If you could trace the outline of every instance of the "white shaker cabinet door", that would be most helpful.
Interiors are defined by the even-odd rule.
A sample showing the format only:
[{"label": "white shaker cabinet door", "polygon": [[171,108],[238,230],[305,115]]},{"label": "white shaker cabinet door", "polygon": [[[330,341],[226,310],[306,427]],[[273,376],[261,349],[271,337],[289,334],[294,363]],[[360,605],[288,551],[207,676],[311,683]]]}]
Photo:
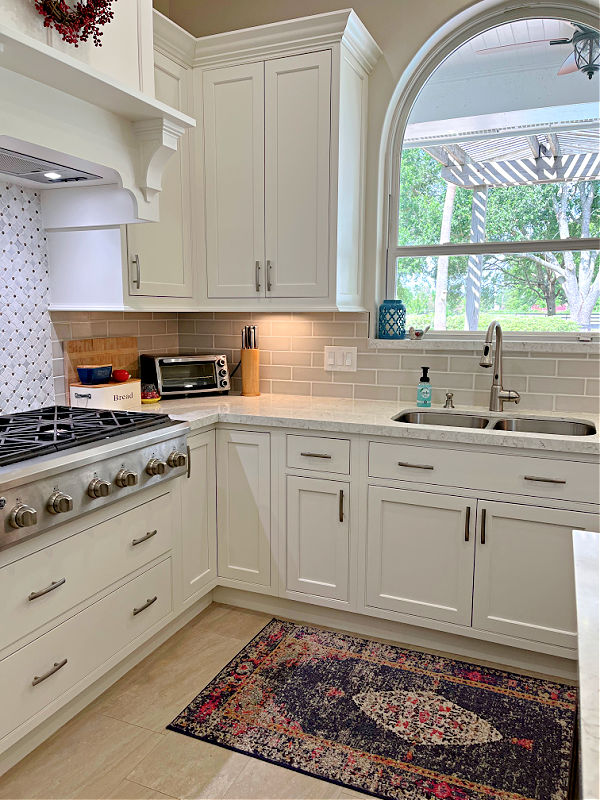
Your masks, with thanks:
[{"label": "white shaker cabinet door", "polygon": [[367,566],[367,582],[366,597],[368,606],[463,625],[471,625],[472,586],[476,500],[401,489],[370,486],[368,495]]},{"label": "white shaker cabinet door", "polygon": [[182,534],[181,563],[183,588],[182,595],[184,601],[196,595],[211,581],[216,577],[216,493],[215,432],[210,432],[190,437],[188,441],[189,451],[188,478],[181,479],[182,505],[181,536]]},{"label": "white shaker cabinet door", "polygon": [[212,298],[244,298],[265,297],[264,260],[264,63],[256,63],[206,71],[203,76],[203,94],[205,157],[206,248],[208,296]]},{"label": "white shaker cabinet door", "polygon": [[263,586],[271,585],[270,475],[270,437],[268,433],[220,430],[217,433],[217,514],[218,536],[218,573],[220,577]]},{"label": "white shaker cabinet door", "polygon": [[576,649],[576,612],[572,542],[572,529],[597,529],[596,515],[507,503],[479,501],[477,532],[473,613],[473,628]]},{"label": "white shaker cabinet door", "polygon": [[267,297],[285,298],[326,297],[328,293],[329,269],[330,132],[331,114],[331,51],[322,51],[272,60],[265,63],[265,214]]},{"label": "white shaker cabinet door", "polygon": [[[133,223],[126,227],[129,289],[129,294],[158,297],[192,298],[193,294],[190,219],[191,190],[190,185],[190,150],[189,133],[180,138],[177,152],[171,155],[162,175],[162,188],[159,199],[160,222]],[[189,112],[190,71],[157,52],[155,56],[155,83],[157,99],[185,112]]]},{"label": "white shaker cabinet door", "polygon": [[288,591],[298,592],[343,601],[348,600],[349,562],[350,549],[349,536],[349,483],[297,476],[287,476],[287,488],[286,587]]}]

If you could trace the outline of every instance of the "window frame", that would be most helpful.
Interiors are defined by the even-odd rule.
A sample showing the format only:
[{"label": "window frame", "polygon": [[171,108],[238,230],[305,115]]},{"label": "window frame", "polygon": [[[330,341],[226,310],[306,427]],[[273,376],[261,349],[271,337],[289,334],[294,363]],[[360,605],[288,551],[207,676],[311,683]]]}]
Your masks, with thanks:
[{"label": "window frame", "polygon": [[[386,188],[380,196],[379,216],[383,223],[381,229],[381,269],[375,290],[375,300],[395,299],[396,283],[396,259],[400,257],[516,253],[550,251],[579,251],[600,249],[600,238],[595,237],[572,239],[513,241],[509,242],[453,243],[428,245],[398,246],[398,229],[402,147],[411,109],[421,89],[437,68],[453,51],[483,31],[513,20],[546,17],[572,20],[591,27],[598,28],[586,0],[571,0],[543,3],[534,8],[528,7],[515,8],[509,0],[483,0],[475,6],[461,13],[444,25],[426,42],[413,59],[399,82],[389,107],[384,127],[382,142],[383,163],[380,162],[380,184]],[[566,342],[589,353],[589,342],[597,344],[600,339],[599,332],[528,332],[510,331],[505,333],[507,342],[540,342],[543,348],[549,343]],[[429,345],[473,342],[483,339],[484,331],[433,331],[426,337]],[[374,342],[381,343],[375,338],[376,320],[372,319],[372,334]]]}]

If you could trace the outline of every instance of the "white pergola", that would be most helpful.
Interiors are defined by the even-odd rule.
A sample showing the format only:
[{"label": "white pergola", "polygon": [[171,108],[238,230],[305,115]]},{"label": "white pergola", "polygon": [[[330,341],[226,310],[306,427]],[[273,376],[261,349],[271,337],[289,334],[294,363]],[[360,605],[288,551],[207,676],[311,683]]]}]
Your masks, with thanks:
[{"label": "white pergola", "polygon": [[451,216],[456,187],[472,189],[471,242],[466,283],[466,315],[468,324],[477,327],[485,235],[488,191],[490,187],[528,185],[543,183],[600,179],[600,130],[597,104],[589,104],[491,114],[440,121],[408,124],[402,148],[421,148],[442,165],[441,175],[448,184],[440,242],[449,241]]}]

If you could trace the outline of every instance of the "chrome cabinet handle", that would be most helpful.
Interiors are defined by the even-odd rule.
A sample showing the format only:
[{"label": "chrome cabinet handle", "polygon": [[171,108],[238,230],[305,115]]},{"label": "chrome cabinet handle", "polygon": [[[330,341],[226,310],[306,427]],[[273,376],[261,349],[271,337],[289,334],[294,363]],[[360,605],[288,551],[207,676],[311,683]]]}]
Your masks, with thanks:
[{"label": "chrome cabinet handle", "polygon": [[483,546],[486,542],[486,513],[487,515],[486,509],[482,509],[481,530],[480,541]]},{"label": "chrome cabinet handle", "polygon": [[66,578],[63,578],[57,581],[52,581],[50,585],[45,588],[41,590],[35,591],[30,593],[28,597],[28,602],[43,596],[53,591],[66,583]]},{"label": "chrome cabinet handle", "polygon": [[318,453],[306,452],[302,452],[299,454],[303,457],[317,458],[324,459],[330,459],[333,457],[329,454]]},{"label": "chrome cabinet handle", "polygon": [[153,530],[148,532],[143,536],[132,540],[131,544],[134,546],[146,541],[158,534],[157,528]]},{"label": "chrome cabinet handle", "polygon": [[186,446],[187,452],[187,476],[188,480],[191,476],[191,467],[192,463],[191,454],[191,450],[189,445]]},{"label": "chrome cabinet handle", "polygon": [[523,480],[547,483],[564,485],[568,482],[566,480],[534,476],[530,476],[526,475]]},{"label": "chrome cabinet handle", "polygon": [[152,598],[147,599],[145,603],[141,606],[133,609],[133,616],[135,616],[143,611],[152,605],[157,599],[157,595]]},{"label": "chrome cabinet handle", "polygon": [[398,462],[398,466],[409,468],[417,469],[430,470],[434,470],[434,466],[432,465],[420,464],[416,464],[408,462]]},{"label": "chrome cabinet handle", "polygon": [[260,262],[257,260],[255,263],[255,290],[257,293],[260,292],[261,287],[260,280]]},{"label": "chrome cabinet handle", "polygon": [[341,488],[339,491],[339,522],[343,522],[344,520],[344,492]]},{"label": "chrome cabinet handle", "polygon": [[272,264],[270,260],[266,260],[267,274],[267,290],[269,293],[272,289],[272,283],[271,279],[272,269]]},{"label": "chrome cabinet handle", "polygon": [[136,266],[136,276],[133,281],[134,286],[140,291],[141,285],[141,272],[139,254],[135,254],[132,259],[132,263]]},{"label": "chrome cabinet handle", "polygon": [[471,507],[467,505],[466,512],[465,525],[464,538],[465,542],[469,542],[470,538],[470,529]]},{"label": "chrome cabinet handle", "polygon": [[47,671],[47,672],[40,676],[35,676],[32,682],[32,686],[35,686],[41,683],[64,667],[68,663],[68,659],[66,658],[59,662],[55,662],[52,668]]}]

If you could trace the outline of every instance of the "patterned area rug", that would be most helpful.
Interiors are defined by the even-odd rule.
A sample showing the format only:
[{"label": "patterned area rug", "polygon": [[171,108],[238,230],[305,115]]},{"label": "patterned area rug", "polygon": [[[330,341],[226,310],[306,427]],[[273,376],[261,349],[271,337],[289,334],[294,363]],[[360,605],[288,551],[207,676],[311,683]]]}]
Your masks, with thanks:
[{"label": "patterned area rug", "polygon": [[518,675],[289,622],[272,620],[220,673],[167,728],[377,797],[413,800],[562,800],[566,799],[575,720],[576,692],[572,687]]}]

